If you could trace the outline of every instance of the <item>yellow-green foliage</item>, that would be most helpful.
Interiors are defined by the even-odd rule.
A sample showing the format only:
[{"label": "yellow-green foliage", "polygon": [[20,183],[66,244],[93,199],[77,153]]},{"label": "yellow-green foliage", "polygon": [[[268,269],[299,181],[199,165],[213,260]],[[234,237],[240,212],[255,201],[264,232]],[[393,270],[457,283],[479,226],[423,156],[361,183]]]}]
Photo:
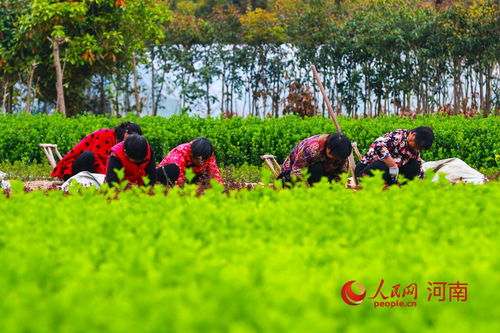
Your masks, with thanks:
[{"label": "yellow-green foliage", "polygon": [[[276,332],[392,331],[421,332],[432,330],[439,332],[498,332],[500,314],[498,286],[500,282],[499,261],[500,184],[496,182],[482,186],[437,184],[426,181],[416,181],[405,187],[382,191],[380,181],[368,178],[362,191],[352,192],[337,184],[277,191],[268,188],[222,194],[220,186],[196,198],[192,189],[171,191],[166,197],[158,187],[154,196],[132,191],[121,192],[113,201],[110,195],[87,190],[67,195],[57,191],[22,193],[17,183],[9,197],[0,194],[0,318],[3,332]],[[418,286],[417,307],[411,308],[375,309],[367,299],[360,306],[348,306],[340,298],[340,289],[346,281],[355,280],[367,287],[367,298],[374,294],[381,280],[385,280],[383,293],[390,296],[391,286],[400,283],[402,287],[415,282]],[[427,282],[468,282],[468,302],[428,301]]]}]

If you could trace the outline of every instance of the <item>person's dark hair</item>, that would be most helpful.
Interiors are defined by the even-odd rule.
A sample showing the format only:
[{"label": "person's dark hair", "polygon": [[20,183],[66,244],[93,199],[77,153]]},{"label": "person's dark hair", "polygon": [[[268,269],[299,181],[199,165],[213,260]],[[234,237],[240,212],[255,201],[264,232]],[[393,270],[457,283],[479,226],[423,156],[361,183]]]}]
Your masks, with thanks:
[{"label": "person's dark hair", "polygon": [[346,136],[341,134],[336,133],[329,136],[326,142],[326,147],[330,149],[330,153],[334,155],[340,159],[347,159],[351,153],[352,147],[350,139]]},{"label": "person's dark hair", "polygon": [[123,141],[125,133],[132,134],[137,134],[142,135],[142,131],[141,127],[137,124],[129,121],[125,121],[127,122],[122,122],[122,123],[115,127],[115,134],[117,138],[118,143],[119,142]]},{"label": "person's dark hair", "polygon": [[206,160],[210,158],[213,154],[214,153],[214,149],[212,144],[209,139],[208,139],[204,137],[199,137],[192,141],[191,150],[191,157],[196,158],[200,157],[204,160]]},{"label": "person's dark hair", "polygon": [[411,131],[415,133],[415,143],[422,149],[429,149],[431,146],[435,138],[432,128],[423,126],[415,128]]},{"label": "person's dark hair", "polygon": [[127,156],[132,159],[141,161],[145,159],[147,155],[148,151],[148,144],[146,140],[143,136],[136,134],[128,135],[124,142],[124,150]]}]

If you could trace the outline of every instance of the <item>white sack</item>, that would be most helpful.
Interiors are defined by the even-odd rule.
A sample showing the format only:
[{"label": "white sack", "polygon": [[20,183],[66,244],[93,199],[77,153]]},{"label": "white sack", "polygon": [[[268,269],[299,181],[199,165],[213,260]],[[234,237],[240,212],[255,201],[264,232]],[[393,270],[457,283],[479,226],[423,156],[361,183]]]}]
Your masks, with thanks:
[{"label": "white sack", "polygon": [[423,162],[422,166],[425,172],[430,169],[434,170],[436,174],[432,181],[437,181],[439,176],[437,174],[441,172],[445,174],[446,179],[453,183],[462,182],[466,183],[483,184],[487,182],[487,178],[482,174],[476,170],[472,168],[465,162],[457,158],[450,158],[436,161]]},{"label": "white sack", "polygon": [[9,182],[4,180],[7,175],[6,173],[2,172],[0,172],[0,189],[5,189],[9,190],[11,187]]},{"label": "white sack", "polygon": [[78,183],[85,187],[96,186],[98,190],[104,182],[105,178],[104,174],[91,173],[87,171],[83,171],[70,178],[64,183],[61,185],[61,189],[66,192],[69,186],[74,179]]}]

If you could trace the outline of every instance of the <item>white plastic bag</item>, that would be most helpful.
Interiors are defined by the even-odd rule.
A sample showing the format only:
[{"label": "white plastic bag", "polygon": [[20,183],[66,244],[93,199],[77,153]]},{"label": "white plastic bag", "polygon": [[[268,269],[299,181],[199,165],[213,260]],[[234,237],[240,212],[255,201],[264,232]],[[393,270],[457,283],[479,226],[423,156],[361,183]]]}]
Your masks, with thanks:
[{"label": "white plastic bag", "polygon": [[73,180],[85,187],[96,186],[98,190],[104,182],[105,178],[104,174],[91,173],[87,171],[83,171],[66,180],[66,182],[61,185],[61,189],[67,193],[69,186]]},{"label": "white plastic bag", "polygon": [[442,172],[446,175],[445,178],[451,182],[456,183],[461,182],[466,183],[483,184],[487,182],[487,178],[482,174],[468,165],[468,164],[461,160],[457,158],[450,158],[436,161],[423,162],[422,166],[425,172],[430,169],[434,170],[436,174],[432,181],[438,181],[438,173]]},{"label": "white plastic bag", "polygon": [[7,175],[6,173],[0,172],[0,187],[1,189],[5,189],[9,190],[11,187],[9,182],[4,180]]}]

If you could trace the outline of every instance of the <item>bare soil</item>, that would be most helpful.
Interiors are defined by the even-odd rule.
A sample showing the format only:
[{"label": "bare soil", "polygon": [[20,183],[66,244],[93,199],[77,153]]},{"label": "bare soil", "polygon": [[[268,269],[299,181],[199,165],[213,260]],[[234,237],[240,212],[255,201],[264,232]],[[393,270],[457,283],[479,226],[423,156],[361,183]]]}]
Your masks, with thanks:
[{"label": "bare soil", "polygon": [[28,191],[41,190],[49,190],[58,189],[58,186],[62,185],[64,183],[60,181],[58,181],[38,180],[40,181],[28,181],[24,182],[25,191],[30,192]]}]

